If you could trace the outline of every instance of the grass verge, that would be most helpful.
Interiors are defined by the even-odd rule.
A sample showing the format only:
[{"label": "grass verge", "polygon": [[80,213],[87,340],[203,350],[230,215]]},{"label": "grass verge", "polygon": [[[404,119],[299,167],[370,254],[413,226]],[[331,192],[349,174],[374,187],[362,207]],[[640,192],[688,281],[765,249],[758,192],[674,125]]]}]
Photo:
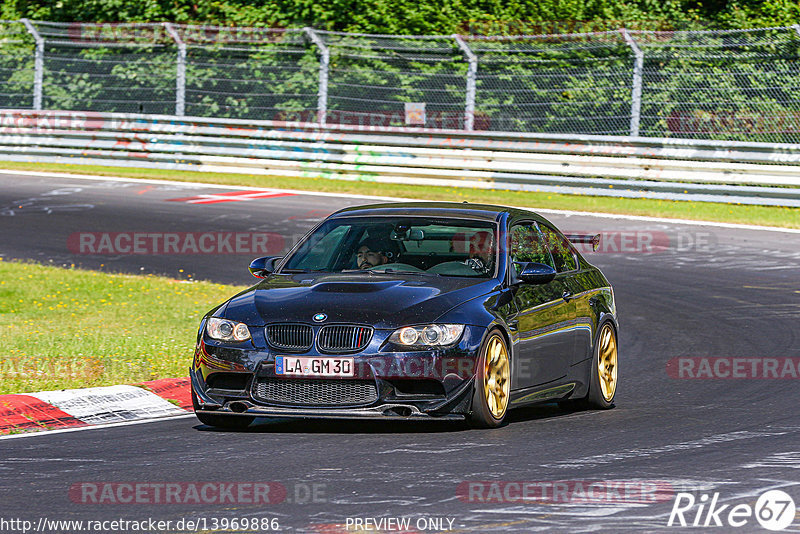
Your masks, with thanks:
[{"label": "grass verge", "polygon": [[391,184],[384,184],[368,181],[352,181],[316,178],[303,178],[144,169],[79,165],[0,162],[0,168],[23,171],[56,172],[137,178],[200,182],[240,186],[291,189],[307,191],[414,198],[428,200],[467,201],[545,209],[557,209],[697,220],[794,228],[800,228],[800,208],[792,208],[715,203],[621,198],[496,190]]},{"label": "grass verge", "polygon": [[241,288],[205,282],[186,282],[160,277],[102,273],[94,271],[61,268],[29,263],[0,261],[0,343],[4,348],[4,356],[0,361],[0,394],[131,383],[160,378],[187,376],[199,321],[206,311],[229,297]]}]

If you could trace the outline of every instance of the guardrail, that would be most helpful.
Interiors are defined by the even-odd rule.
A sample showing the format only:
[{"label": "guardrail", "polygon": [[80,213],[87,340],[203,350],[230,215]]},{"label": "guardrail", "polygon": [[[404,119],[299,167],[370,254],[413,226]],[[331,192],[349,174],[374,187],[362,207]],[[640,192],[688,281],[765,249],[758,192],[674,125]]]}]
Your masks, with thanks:
[{"label": "guardrail", "polygon": [[488,132],[412,128],[368,127],[308,123],[85,112],[46,112],[0,110],[0,160],[69,163],[372,181],[377,182],[570,193],[622,197],[639,197],[800,207],[800,145],[655,138]]}]

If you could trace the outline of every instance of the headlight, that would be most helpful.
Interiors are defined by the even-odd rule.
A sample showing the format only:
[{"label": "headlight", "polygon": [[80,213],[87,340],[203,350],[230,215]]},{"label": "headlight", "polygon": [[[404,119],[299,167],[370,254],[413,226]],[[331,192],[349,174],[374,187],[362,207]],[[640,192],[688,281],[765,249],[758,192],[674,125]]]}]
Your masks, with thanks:
[{"label": "headlight", "polygon": [[452,324],[432,324],[430,325],[405,327],[397,330],[389,337],[389,341],[398,345],[413,347],[438,347],[451,345],[457,342],[460,338],[464,329],[464,325]]},{"label": "headlight", "polygon": [[239,323],[224,319],[212,317],[208,319],[206,326],[206,331],[210,338],[225,341],[243,342],[251,338],[248,327],[243,323]]}]

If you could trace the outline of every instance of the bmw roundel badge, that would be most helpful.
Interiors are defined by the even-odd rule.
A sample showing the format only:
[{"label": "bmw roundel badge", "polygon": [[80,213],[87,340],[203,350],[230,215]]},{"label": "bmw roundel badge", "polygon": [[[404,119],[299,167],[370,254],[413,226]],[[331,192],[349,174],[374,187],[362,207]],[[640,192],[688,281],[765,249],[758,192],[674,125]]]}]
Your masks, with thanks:
[{"label": "bmw roundel badge", "polygon": [[322,322],[326,320],[327,319],[327,315],[323,313],[319,313],[313,316],[313,320],[316,322]]}]

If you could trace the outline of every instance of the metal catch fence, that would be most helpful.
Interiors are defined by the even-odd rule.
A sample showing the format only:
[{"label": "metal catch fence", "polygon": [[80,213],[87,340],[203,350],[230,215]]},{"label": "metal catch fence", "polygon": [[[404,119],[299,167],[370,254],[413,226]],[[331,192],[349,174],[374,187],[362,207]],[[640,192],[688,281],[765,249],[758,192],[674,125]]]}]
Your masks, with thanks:
[{"label": "metal catch fence", "polygon": [[198,26],[170,24],[91,24],[0,20],[0,108],[16,109],[94,111],[284,121],[318,122],[323,125],[397,126],[448,129],[565,134],[612,135],[800,143],[800,26],[724,31],[646,31],[620,30],[574,34],[497,36],[463,35],[417,36],[352,34],[303,28],[283,29]]}]

